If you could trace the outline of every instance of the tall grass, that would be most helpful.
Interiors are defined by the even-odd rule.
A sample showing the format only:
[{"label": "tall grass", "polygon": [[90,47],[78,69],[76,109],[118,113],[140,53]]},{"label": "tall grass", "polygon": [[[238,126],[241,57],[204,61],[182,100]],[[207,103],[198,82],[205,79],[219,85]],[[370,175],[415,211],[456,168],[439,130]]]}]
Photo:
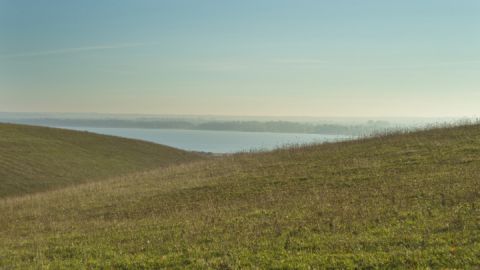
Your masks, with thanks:
[{"label": "tall grass", "polygon": [[93,181],[98,181],[106,178],[136,171],[155,168],[162,166],[179,163],[200,158],[199,155],[160,145],[140,141],[89,133],[50,128],[16,125],[0,124],[0,197],[13,196],[38,192]]},{"label": "tall grass", "polygon": [[241,153],[122,176],[105,181],[87,184],[16,199],[0,200],[0,268],[131,269],[367,269],[385,268],[413,269],[474,268],[480,265],[480,129],[480,125],[461,125],[411,132],[401,132],[350,141],[309,146],[300,146],[259,153]]}]

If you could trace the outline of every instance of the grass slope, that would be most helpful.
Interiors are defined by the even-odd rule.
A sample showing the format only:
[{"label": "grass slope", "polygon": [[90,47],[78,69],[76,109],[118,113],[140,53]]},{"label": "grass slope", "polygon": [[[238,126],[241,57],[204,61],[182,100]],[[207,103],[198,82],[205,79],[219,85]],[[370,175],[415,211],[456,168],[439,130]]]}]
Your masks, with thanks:
[{"label": "grass slope", "polygon": [[168,168],[42,194],[0,201],[0,268],[63,268],[76,269],[93,268],[136,269],[229,269],[268,268],[272,269],[379,268],[474,268],[480,264],[480,126],[476,125],[392,135],[355,141],[285,149],[266,153],[240,154]]},{"label": "grass slope", "polygon": [[47,190],[88,181],[100,180],[112,176],[117,176],[125,173],[154,168],[160,166],[199,158],[195,154],[168,147],[145,142],[89,133],[41,127],[4,124],[0,124],[0,197],[12,196]]}]

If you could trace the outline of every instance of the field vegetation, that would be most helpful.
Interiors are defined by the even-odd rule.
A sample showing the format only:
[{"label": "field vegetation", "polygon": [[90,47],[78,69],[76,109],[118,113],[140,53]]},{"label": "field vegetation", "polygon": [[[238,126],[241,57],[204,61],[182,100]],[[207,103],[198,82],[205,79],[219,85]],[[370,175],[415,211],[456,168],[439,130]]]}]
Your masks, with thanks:
[{"label": "field vegetation", "polygon": [[0,124],[0,197],[27,194],[92,181],[104,180],[111,176],[117,176],[127,173],[155,168],[181,162],[199,159],[200,155],[152,143],[90,133],[40,127],[5,124]]},{"label": "field vegetation", "polygon": [[[27,196],[17,196],[0,200],[0,268],[97,269],[355,269],[413,269],[477,268],[480,263],[480,125],[460,126],[391,134],[343,142],[290,147],[269,152],[241,153],[154,169]],[[68,136],[92,136],[83,132]],[[37,152],[38,156],[50,155]]]}]

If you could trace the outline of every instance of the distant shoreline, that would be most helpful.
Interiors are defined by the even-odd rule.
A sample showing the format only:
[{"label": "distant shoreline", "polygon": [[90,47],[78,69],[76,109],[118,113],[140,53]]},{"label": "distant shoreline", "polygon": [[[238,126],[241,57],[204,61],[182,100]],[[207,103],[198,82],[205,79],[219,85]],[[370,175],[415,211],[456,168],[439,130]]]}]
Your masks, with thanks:
[{"label": "distant shoreline", "polygon": [[209,131],[228,131],[251,132],[293,133],[304,134],[342,135],[349,136],[358,136],[394,128],[389,122],[383,121],[368,121],[362,124],[356,124],[352,125],[344,124],[320,124],[286,121],[203,121],[173,120],[166,119],[162,120],[128,119],[74,119],[52,118],[29,118],[27,119],[8,119],[0,120],[20,124],[25,124],[45,126],[64,127],[114,128],[131,128],[154,129],[202,130]]}]

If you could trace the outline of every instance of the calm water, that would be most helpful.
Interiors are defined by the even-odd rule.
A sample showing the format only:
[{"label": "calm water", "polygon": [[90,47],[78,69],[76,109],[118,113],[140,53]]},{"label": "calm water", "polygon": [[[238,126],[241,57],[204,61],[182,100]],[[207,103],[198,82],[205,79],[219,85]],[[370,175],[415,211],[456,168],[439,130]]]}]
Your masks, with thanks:
[{"label": "calm water", "polygon": [[332,141],[351,138],[349,136],[335,135],[307,134],[245,132],[229,131],[211,131],[189,130],[155,129],[121,128],[101,128],[79,127],[65,127],[63,128],[92,132],[102,134],[118,136],[149,141],[174,147],[187,150],[220,153],[228,153],[253,150],[270,150],[285,145]]}]

